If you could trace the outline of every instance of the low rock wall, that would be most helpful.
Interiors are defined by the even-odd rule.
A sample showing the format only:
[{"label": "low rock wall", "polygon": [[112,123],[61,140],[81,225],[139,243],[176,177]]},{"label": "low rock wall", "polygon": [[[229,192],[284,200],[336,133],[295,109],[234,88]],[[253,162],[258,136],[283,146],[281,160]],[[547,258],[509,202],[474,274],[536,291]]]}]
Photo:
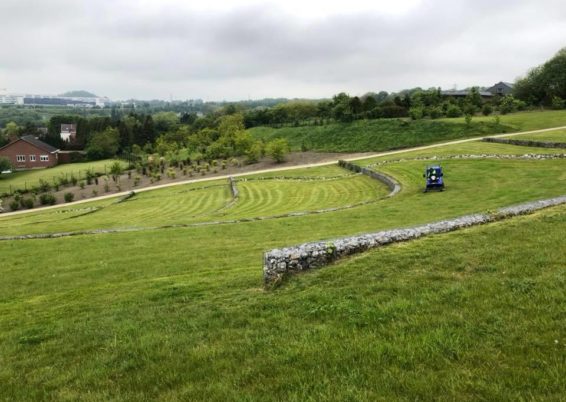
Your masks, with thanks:
[{"label": "low rock wall", "polygon": [[231,175],[228,179],[231,191],[232,197],[235,199],[239,197],[239,193],[236,182],[232,176]]},{"label": "low rock wall", "polygon": [[340,166],[351,171],[364,174],[385,184],[386,184],[390,191],[388,197],[392,196],[396,194],[401,190],[401,186],[396,180],[389,176],[385,174],[363,167],[359,166],[347,161],[341,160],[338,162],[339,166]]},{"label": "low rock wall", "polygon": [[520,146],[534,147],[545,148],[566,148],[566,143],[560,142],[548,142],[544,141],[524,140],[512,139],[500,138],[486,137],[481,140],[487,142],[505,144],[515,145]]},{"label": "low rock wall", "polygon": [[264,282],[268,286],[279,281],[285,275],[326,265],[340,258],[391,243],[409,240],[432,234],[453,231],[458,229],[490,222],[514,216],[531,213],[541,209],[566,203],[566,195],[558,197],[502,208],[493,213],[484,213],[467,215],[453,219],[444,220],[408,228],[395,229],[332,240],[307,243],[291,247],[271,250],[264,254],[264,264],[263,268]]}]

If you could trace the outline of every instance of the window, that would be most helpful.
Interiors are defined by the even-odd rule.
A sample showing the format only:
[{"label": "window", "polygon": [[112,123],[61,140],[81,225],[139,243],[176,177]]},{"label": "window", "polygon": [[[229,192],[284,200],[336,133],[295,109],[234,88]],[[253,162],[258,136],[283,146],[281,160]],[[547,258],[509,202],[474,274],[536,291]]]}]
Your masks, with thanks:
[{"label": "window", "polygon": [[44,162],[49,161],[49,156],[47,155],[41,155],[40,157],[40,161]]},{"label": "window", "polygon": [[29,155],[29,158],[30,162],[35,162],[36,160],[36,155]]},{"label": "window", "polygon": [[25,162],[26,160],[26,159],[25,155],[17,155],[16,158],[17,162]]}]

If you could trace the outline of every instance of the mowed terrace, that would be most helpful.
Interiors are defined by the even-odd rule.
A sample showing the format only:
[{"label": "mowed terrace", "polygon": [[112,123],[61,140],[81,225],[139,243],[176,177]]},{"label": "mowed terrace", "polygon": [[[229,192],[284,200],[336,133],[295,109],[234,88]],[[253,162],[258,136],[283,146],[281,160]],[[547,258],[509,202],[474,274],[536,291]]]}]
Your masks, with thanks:
[{"label": "mowed terrace", "polygon": [[[447,192],[422,194],[424,161],[410,160],[374,167],[395,177],[404,187],[394,198],[380,199],[388,190],[377,182],[331,166],[285,172],[285,178],[239,182],[240,198],[227,210],[213,209],[231,201],[227,182],[210,182],[216,186],[202,191],[220,191],[221,201],[207,209],[203,222],[307,209],[304,203],[317,187],[328,205],[343,205],[374,198],[375,202],[333,212],[267,220],[185,228],[150,229],[152,223],[196,222],[195,213],[159,216],[162,198],[192,197],[202,183],[146,192],[120,204],[105,199],[106,209],[68,220],[55,210],[0,218],[1,233],[25,233],[127,226],[133,223],[149,227],[143,232],[77,236],[65,239],[0,241],[3,280],[0,286],[0,349],[0,394],[13,399],[77,399],[172,400],[179,399],[202,400],[432,399],[442,395],[449,399],[517,399],[531,395],[557,399],[565,390],[559,374],[564,369],[560,306],[565,301],[563,276],[565,208],[560,207],[518,219],[377,250],[333,266],[290,279],[279,289],[269,292],[261,291],[261,257],[264,250],[303,242],[420,223],[566,193],[566,160],[476,159],[442,161],[446,174]],[[462,154],[524,154],[524,147],[475,142],[393,156],[389,159]],[[265,193],[275,183],[300,191],[296,204],[276,203],[272,210]],[[364,179],[375,193],[363,196],[329,190],[327,186]],[[102,219],[114,207],[113,222]],[[359,162],[370,166],[383,158]],[[550,153],[549,149],[532,149],[539,153]],[[136,218],[151,208],[156,212]],[[238,211],[239,205],[257,205]],[[271,202],[278,198],[273,187]]]}]

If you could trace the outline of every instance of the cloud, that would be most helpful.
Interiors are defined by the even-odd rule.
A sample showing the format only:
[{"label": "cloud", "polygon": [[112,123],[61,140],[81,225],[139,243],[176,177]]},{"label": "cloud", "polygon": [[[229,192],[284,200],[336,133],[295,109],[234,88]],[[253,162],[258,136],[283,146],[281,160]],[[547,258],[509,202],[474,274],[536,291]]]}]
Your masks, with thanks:
[{"label": "cloud", "polygon": [[0,12],[5,21],[0,27],[0,35],[6,39],[0,46],[0,86],[15,92],[57,93],[69,89],[82,88],[114,98],[168,98],[171,93],[177,98],[234,99],[269,96],[306,97],[327,97],[339,91],[361,94],[367,91],[397,90],[409,87],[488,85],[500,80],[512,80],[550,57],[563,46],[566,35],[566,8],[559,0],[527,1],[498,1],[398,0],[395,7],[388,6],[392,2],[352,0],[345,11],[343,2],[330,1],[324,12],[312,7],[301,7],[301,1],[285,1],[285,6],[257,1],[200,3],[198,9],[182,1],[87,1],[57,0],[48,2],[28,0],[3,0],[0,4]]}]

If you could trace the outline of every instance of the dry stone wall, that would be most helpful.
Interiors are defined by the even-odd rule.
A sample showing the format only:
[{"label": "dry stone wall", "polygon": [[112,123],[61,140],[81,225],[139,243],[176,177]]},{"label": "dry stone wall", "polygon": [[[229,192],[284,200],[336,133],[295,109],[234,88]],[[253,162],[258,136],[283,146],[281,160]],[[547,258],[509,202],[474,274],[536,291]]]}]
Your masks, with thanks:
[{"label": "dry stone wall", "polygon": [[340,258],[373,248],[396,242],[411,240],[430,234],[448,232],[467,227],[486,223],[514,216],[531,213],[541,209],[566,203],[566,195],[558,197],[498,209],[493,213],[484,213],[467,215],[453,219],[444,220],[408,228],[395,229],[327,241],[312,242],[290,247],[268,251],[264,255],[263,275],[265,284],[269,286],[281,280],[285,275],[324,266]]},{"label": "dry stone wall", "polygon": [[339,166],[340,166],[351,171],[364,174],[385,184],[389,188],[390,192],[388,196],[390,197],[396,194],[401,190],[401,186],[396,180],[389,176],[385,174],[363,167],[359,166],[347,161],[341,160],[338,162]]},{"label": "dry stone wall", "polygon": [[503,138],[499,138],[487,137],[482,139],[482,141],[487,142],[505,144],[521,146],[533,147],[546,148],[566,148],[566,143],[560,142],[551,142],[528,140],[509,139]]}]

